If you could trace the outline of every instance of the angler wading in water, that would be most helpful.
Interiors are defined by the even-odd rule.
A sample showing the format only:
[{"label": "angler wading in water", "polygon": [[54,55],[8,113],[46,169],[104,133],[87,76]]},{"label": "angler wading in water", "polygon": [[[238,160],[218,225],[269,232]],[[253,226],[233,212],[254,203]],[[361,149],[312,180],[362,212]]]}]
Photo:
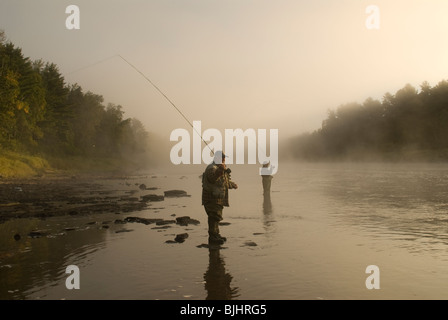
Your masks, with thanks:
[{"label": "angler wading in water", "polygon": [[238,189],[238,185],[230,180],[230,169],[226,168],[225,161],[226,156],[220,150],[214,153],[214,161],[208,165],[203,174],[202,179],[202,204],[204,207],[208,217],[208,224],[209,244],[223,244],[226,240],[226,238],[221,236],[219,230],[219,223],[223,218],[223,210],[224,206],[229,206],[229,198],[228,189]]},{"label": "angler wading in water", "polygon": [[[224,206],[229,206],[228,193],[228,189],[237,189],[239,186],[230,180],[230,169],[226,168],[225,161],[226,156],[222,151],[214,152],[214,161],[209,165],[207,167],[203,175],[202,182],[203,188],[202,199],[202,203],[208,216],[209,238],[209,244],[223,244],[227,239],[219,234],[219,223],[222,219],[222,213]],[[202,137],[201,133],[197,131],[192,123],[172,101],[146,76],[138,69],[122,56],[117,55],[141,75],[164,97],[189,124],[209,149],[213,154],[213,151],[207,143]]]}]

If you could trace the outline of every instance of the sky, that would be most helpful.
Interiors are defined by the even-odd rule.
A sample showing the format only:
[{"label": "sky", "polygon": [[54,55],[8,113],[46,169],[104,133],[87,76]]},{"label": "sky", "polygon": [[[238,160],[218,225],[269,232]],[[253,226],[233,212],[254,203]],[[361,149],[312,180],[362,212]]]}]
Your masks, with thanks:
[{"label": "sky", "polygon": [[[369,97],[380,100],[386,92],[394,93],[409,83],[418,89],[425,80],[432,86],[447,78],[448,62],[448,0],[174,0],[1,0],[0,5],[0,27],[11,41],[33,60],[41,59],[57,64],[67,83],[80,85],[83,89],[103,96],[105,101],[123,106],[125,116],[140,119],[148,131],[167,136],[177,128],[191,129],[186,121],[148,81],[116,55],[121,55],[161,89],[190,121],[201,121],[203,129],[279,129],[279,139],[319,129],[328,111],[346,103],[365,101]],[[78,5],[80,28],[71,30],[66,27],[68,5]],[[375,16],[379,29],[369,29],[365,22],[372,17],[372,11],[365,11],[371,5],[375,5],[380,16]]]}]

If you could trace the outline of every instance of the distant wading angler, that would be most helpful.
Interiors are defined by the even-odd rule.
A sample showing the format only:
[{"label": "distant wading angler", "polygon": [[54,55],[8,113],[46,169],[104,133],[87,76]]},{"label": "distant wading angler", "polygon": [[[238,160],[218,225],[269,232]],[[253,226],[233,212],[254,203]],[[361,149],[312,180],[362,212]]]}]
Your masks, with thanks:
[{"label": "distant wading angler", "polygon": [[223,218],[223,210],[224,206],[229,206],[228,191],[230,189],[237,189],[238,185],[230,180],[230,169],[226,168],[225,161],[226,155],[220,151],[214,153],[214,161],[208,165],[203,174],[202,179],[202,203],[208,216],[208,222],[209,244],[223,244],[226,240],[226,238],[221,236],[219,230],[219,223]]},{"label": "distant wading angler", "polygon": [[[273,177],[274,176],[265,174],[260,176],[262,177],[263,192],[263,195],[266,196],[270,196],[271,184]],[[269,168],[270,166],[270,162],[266,162],[263,164],[263,168]]]}]

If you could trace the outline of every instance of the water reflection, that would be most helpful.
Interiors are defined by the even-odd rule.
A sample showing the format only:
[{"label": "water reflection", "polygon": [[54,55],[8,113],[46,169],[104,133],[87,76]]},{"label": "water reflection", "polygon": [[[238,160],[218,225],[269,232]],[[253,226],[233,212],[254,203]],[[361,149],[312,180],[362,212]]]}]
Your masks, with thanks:
[{"label": "water reflection", "polygon": [[[15,299],[45,298],[45,288],[56,285],[65,290],[65,268],[71,264],[83,265],[86,255],[99,249],[105,238],[105,232],[97,229],[84,227],[77,230],[61,232],[62,225],[60,221],[51,219],[46,221],[34,219],[21,219],[8,221],[0,225],[0,300]],[[38,228],[45,231],[46,235],[38,238],[31,238],[26,235],[31,231]],[[13,236],[18,233],[23,234],[18,241]]]},{"label": "water reflection", "polygon": [[226,272],[225,265],[224,261],[220,254],[220,247],[209,247],[209,265],[207,270],[204,275],[205,285],[205,290],[207,291],[207,295],[206,300],[230,300],[239,296],[239,288],[237,287],[232,288],[231,285],[232,277],[230,273]]},{"label": "water reflection", "polygon": [[263,224],[266,231],[272,231],[274,221],[273,214],[273,209],[270,192],[268,193],[263,195],[263,202],[262,206],[263,212]]},{"label": "water reflection", "polygon": [[269,194],[265,194],[263,198],[263,212],[265,216],[269,216],[272,214],[273,210],[272,206],[271,195]]}]

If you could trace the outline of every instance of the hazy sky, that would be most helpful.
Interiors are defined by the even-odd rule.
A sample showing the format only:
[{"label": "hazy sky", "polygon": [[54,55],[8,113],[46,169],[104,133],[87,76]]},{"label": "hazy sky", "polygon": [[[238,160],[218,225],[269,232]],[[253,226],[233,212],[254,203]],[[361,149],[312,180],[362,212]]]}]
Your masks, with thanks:
[{"label": "hazy sky", "polygon": [[[69,84],[77,83],[85,90],[102,95],[106,102],[123,105],[126,117],[136,117],[144,123],[147,129],[164,135],[179,127],[190,129],[188,125],[169,103],[136,72],[115,55],[120,53],[159,86],[190,120],[202,120],[202,128],[250,128],[279,129],[279,137],[318,129],[328,110],[349,102],[363,102],[368,96],[381,100],[384,92],[394,93],[408,83],[418,88],[424,80],[432,86],[447,78],[448,62],[448,0],[191,0],[67,0],[0,0],[0,26],[15,45],[21,47],[25,56],[56,63]],[[66,7],[72,3],[80,8],[80,30],[66,29]],[[376,5],[380,11],[380,30],[370,30],[364,25],[369,15],[365,9],[370,5]]]}]

